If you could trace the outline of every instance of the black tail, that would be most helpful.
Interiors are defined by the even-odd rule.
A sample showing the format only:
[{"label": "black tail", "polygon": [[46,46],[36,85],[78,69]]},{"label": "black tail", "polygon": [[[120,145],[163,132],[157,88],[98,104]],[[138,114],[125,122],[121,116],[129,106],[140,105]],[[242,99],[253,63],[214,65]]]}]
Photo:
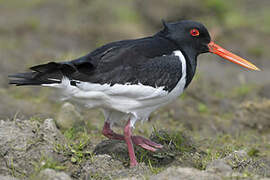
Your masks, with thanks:
[{"label": "black tail", "polygon": [[50,63],[35,66],[30,68],[32,72],[21,73],[15,74],[9,76],[9,84],[14,84],[18,86],[29,85],[40,85],[44,84],[61,83],[63,76],[68,76],[68,74],[72,74],[72,73],[77,70],[74,69],[76,68],[69,64],[63,63],[50,62]]}]

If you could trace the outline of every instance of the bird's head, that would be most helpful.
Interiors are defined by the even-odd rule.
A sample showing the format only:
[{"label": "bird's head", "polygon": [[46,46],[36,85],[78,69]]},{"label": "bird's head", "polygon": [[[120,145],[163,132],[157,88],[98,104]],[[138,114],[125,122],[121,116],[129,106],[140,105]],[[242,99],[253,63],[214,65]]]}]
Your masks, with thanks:
[{"label": "bird's head", "polygon": [[204,25],[195,21],[185,20],[186,21],[181,21],[174,23],[167,23],[163,21],[164,28],[162,32],[165,33],[166,37],[171,40],[174,41],[177,46],[187,54],[195,57],[195,61],[198,55],[204,53],[210,52],[218,55],[225,59],[249,69],[254,70],[260,70],[256,66],[244,59],[230,52],[219,46],[212,41],[208,31]]}]

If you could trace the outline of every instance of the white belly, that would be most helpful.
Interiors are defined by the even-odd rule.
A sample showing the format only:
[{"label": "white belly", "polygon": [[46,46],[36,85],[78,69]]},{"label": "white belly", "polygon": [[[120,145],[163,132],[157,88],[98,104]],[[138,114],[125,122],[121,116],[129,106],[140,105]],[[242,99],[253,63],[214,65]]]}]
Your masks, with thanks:
[{"label": "white belly", "polygon": [[111,121],[115,122],[123,118],[123,117],[130,118],[133,125],[137,120],[147,120],[151,112],[152,112],[158,108],[165,105],[175,99],[183,92],[186,82],[186,62],[184,57],[180,51],[175,51],[174,54],[178,56],[180,61],[182,62],[182,76],[181,78],[173,90],[170,92],[164,90],[164,87],[155,87],[147,86],[140,84],[124,84],[116,84],[112,86],[108,84],[98,84],[86,82],[77,82],[75,87],[70,85],[70,80],[66,78],[63,79],[61,84],[51,84],[47,86],[57,87],[61,89],[65,95],[65,99],[75,101],[89,108],[96,107],[100,107],[105,110],[104,114]]}]

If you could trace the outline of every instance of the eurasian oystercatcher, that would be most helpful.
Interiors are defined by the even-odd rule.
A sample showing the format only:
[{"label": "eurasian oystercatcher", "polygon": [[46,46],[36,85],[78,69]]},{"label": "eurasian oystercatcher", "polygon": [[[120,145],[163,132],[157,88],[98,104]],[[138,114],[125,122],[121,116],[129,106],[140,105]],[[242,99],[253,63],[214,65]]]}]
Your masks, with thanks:
[{"label": "eurasian oystercatcher", "polygon": [[[152,36],[139,39],[118,41],[107,44],[82,57],[71,61],[59,62],[51,62],[31,67],[32,72],[21,73],[10,75],[10,84],[14,84],[18,86],[27,85],[37,85],[54,87],[60,89],[67,100],[72,100],[82,104],[88,108],[99,107],[103,109],[105,118],[105,122],[102,133],[107,137],[111,139],[124,140],[127,144],[130,160],[130,166],[135,166],[138,164],[135,156],[133,145],[134,144],[151,151],[155,151],[163,146],[140,136],[132,136],[132,130],[137,120],[142,121],[147,120],[151,112],[177,98],[190,83],[195,73],[197,64],[197,55],[204,53],[211,52],[251,70],[259,70],[255,65],[230,52],[215,44],[211,39],[208,30],[201,24],[197,22],[187,20],[171,23],[163,22],[164,28],[159,32]],[[117,134],[111,129],[112,125],[125,119],[127,122],[125,126],[123,135]]]}]

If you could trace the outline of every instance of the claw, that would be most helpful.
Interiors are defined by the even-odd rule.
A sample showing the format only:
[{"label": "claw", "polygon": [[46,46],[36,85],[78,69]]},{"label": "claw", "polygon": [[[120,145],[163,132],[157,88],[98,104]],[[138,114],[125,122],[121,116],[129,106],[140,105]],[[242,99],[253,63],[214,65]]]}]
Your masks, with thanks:
[{"label": "claw", "polygon": [[139,146],[140,146],[145,149],[148,150],[155,152],[158,149],[160,149],[164,147],[160,144],[158,144],[143,137],[139,136],[132,136],[132,139],[133,143]]},{"label": "claw", "polygon": [[146,144],[139,144],[133,143],[145,149],[153,152],[157,151],[157,149],[150,146]]}]

